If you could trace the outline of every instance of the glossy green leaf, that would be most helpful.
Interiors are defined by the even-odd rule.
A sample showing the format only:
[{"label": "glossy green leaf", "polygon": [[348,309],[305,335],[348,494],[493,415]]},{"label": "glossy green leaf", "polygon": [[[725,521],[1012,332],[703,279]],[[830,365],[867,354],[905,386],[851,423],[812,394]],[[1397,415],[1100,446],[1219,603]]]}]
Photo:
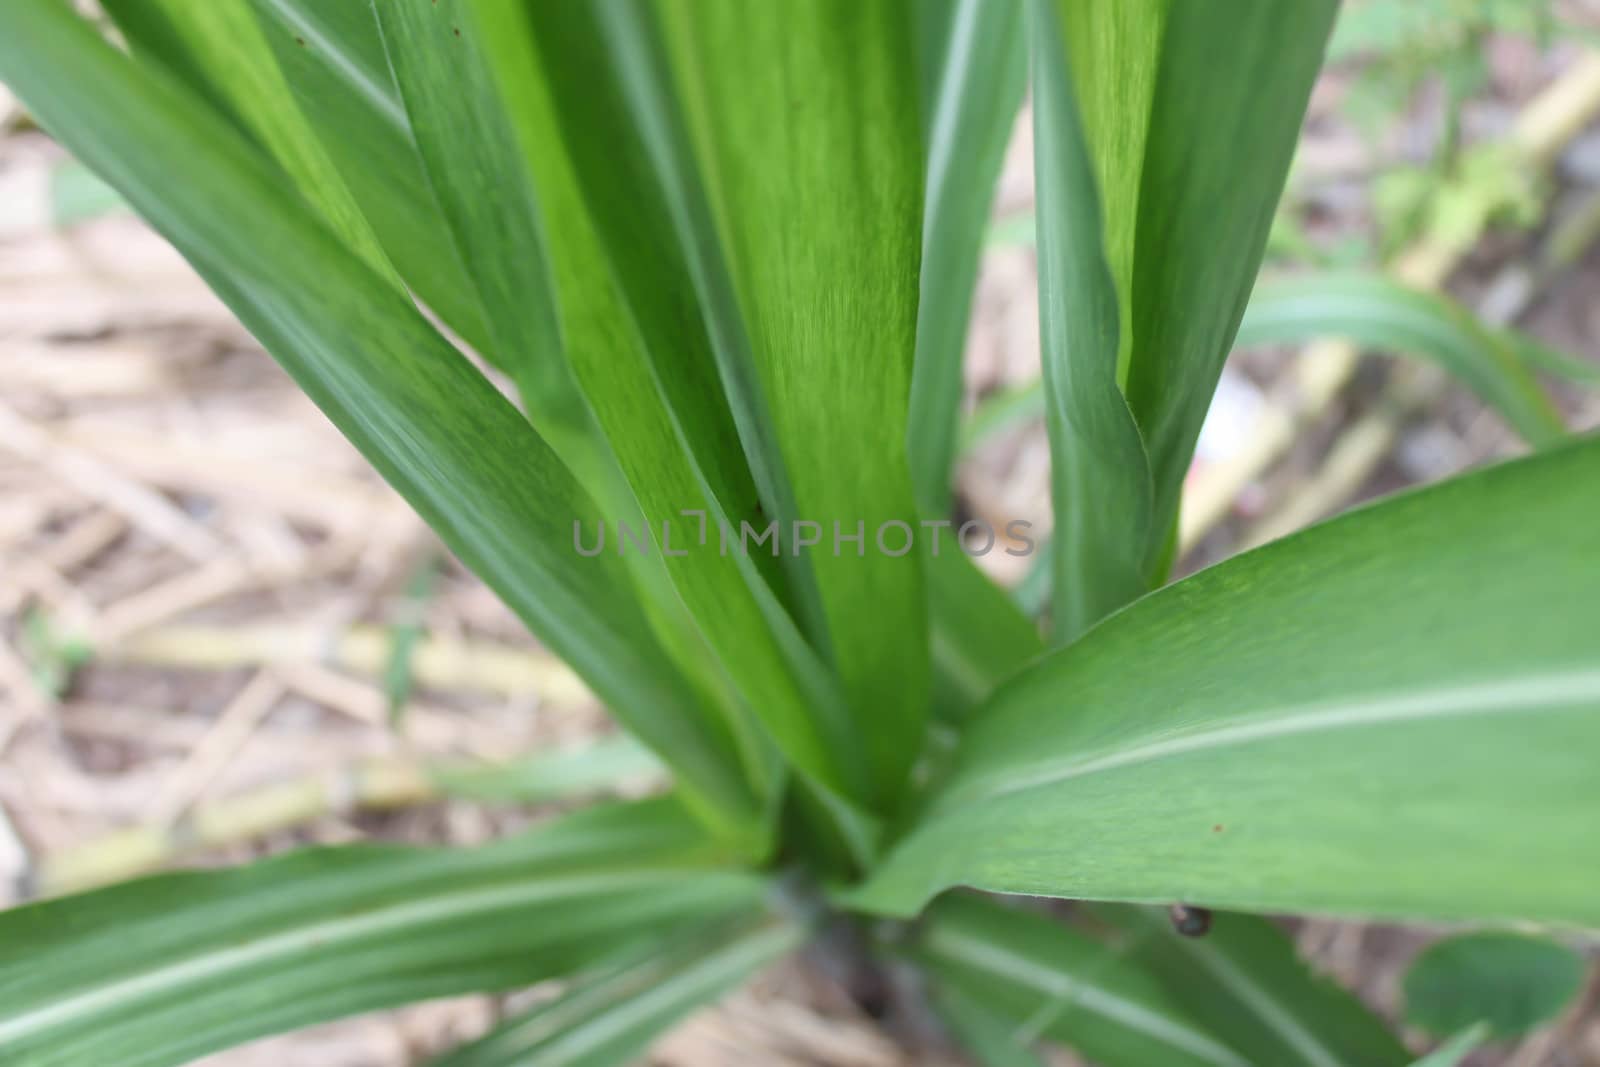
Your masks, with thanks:
[{"label": "glossy green leaf", "polygon": [[[807,552],[828,626],[829,650],[856,721],[860,745],[879,789],[892,797],[899,791],[922,743],[929,691],[926,610],[919,552],[895,556],[868,543],[888,522],[917,527],[907,456],[907,413],[914,351],[923,190],[915,43],[909,0],[821,0],[787,9],[783,19],[752,19],[741,0],[709,0],[698,4],[657,4],[672,69],[763,392],[770,405],[774,437],[793,488],[795,506],[820,543]],[[897,549],[904,532],[890,525],[887,544]]]},{"label": "glossy green leaf", "polygon": [[965,735],[957,769],[901,843],[853,901],[864,907],[906,915],[946,885],[1091,899],[1188,903],[1234,909],[1438,918],[1513,917],[1600,924],[1600,875],[1583,843],[1600,813],[1600,784],[1587,755],[1600,740],[1600,553],[1589,486],[1600,480],[1600,440],[1587,440],[1379,503],[1220,564],[1138,601],[1070,647],[1046,656],[1003,687]]},{"label": "glossy green leaf", "polygon": [[299,108],[270,48],[245,0],[219,0],[201,5],[183,0],[112,0],[104,6],[132,47],[136,57],[166,67],[215,106],[268,152],[298,189],[350,248],[381,273],[390,269],[371,228]]},{"label": "glossy green leaf", "polygon": [[942,898],[929,911],[908,956],[926,968],[936,984],[971,999],[990,1012],[1019,1022],[1019,1037],[1044,1036],[1073,1048],[1104,1067],[1147,1067],[1151,1064],[1175,1067],[1249,1067],[1250,1062],[1207,1033],[1203,1026],[1177,1006],[1150,976],[1120,960],[1113,950],[1041,915],[968,895]]},{"label": "glossy green leaf", "polygon": [[[372,5],[366,2],[325,3],[320,0],[243,0],[251,10],[301,113],[408,287],[476,351],[498,364],[482,304],[455,251],[451,235],[435,201],[412,135],[403,101],[393,80]],[[209,0],[223,7],[236,6],[241,0]],[[203,5],[167,0],[184,9]]]},{"label": "glossy green leaf", "polygon": [[[577,176],[557,148],[563,140],[554,96],[537,83],[555,49],[535,51],[526,24],[511,21],[516,12],[501,3],[483,3],[479,9],[495,19],[502,79],[524,125],[527,156],[544,200],[564,330],[577,376],[618,456],[649,530],[638,530],[655,553],[733,687],[794,764],[823,786],[863,804],[873,797],[853,725],[832,672],[809,645],[768,580],[782,580],[778,567],[761,567],[760,552],[772,563],[773,542],[762,548],[745,541],[744,524],[754,517],[754,492],[747,473],[737,468],[738,441],[718,390],[716,375],[685,277],[642,294],[609,283],[611,273],[598,220],[592,223]],[[573,48],[567,62],[579,61],[582,47],[603,48],[582,6],[545,10],[541,30]],[[519,27],[526,45],[519,59],[504,49]],[[764,740],[751,728],[743,748],[756,753]],[[612,551],[626,551],[614,517]],[[572,17],[579,25],[555,24],[558,13]],[[561,86],[568,73],[552,70],[551,81]]]},{"label": "glossy green leaf", "polygon": [[951,476],[957,454],[958,418],[963,386],[962,361],[977,270],[995,185],[1027,80],[1021,0],[927,0],[917,12],[923,19],[943,22],[938,58],[928,57],[936,69],[927,142],[926,182],[914,369],[911,381],[908,448],[918,505],[923,515],[936,518],[949,513]]},{"label": "glossy green leaf", "polygon": [[1556,1018],[1582,990],[1590,967],[1581,955],[1552,940],[1502,931],[1486,931],[1446,938],[1428,947],[1414,961],[1403,979],[1406,1020],[1436,1035],[1451,1034],[1480,1023],[1486,1024],[1491,1038],[1516,1037]]},{"label": "glossy green leaf", "polygon": [[[1154,517],[1147,552],[1153,573],[1164,569],[1161,559],[1198,434],[1258,270],[1270,226],[1337,4],[1336,0],[1227,0],[1217,3],[1171,3],[1163,28],[1142,164],[1129,289],[1133,335],[1127,361],[1126,394],[1144,439],[1154,476]],[[1114,65],[1101,76],[1120,77]]]},{"label": "glossy green leaf", "polygon": [[389,63],[404,103],[424,170],[461,262],[475,287],[500,364],[513,375],[534,426],[594,494],[601,494],[613,463],[565,358],[536,198],[517,136],[479,42],[479,30],[464,0],[385,0],[374,5]]},{"label": "glossy green leaf", "polygon": [[1164,910],[1103,904],[1092,909],[1093,918],[1111,925],[1121,936],[1117,951],[1158,979],[1174,1001],[1253,1064],[1271,1064],[1275,1067],[1385,1067],[1410,1063],[1410,1056],[1384,1023],[1355,996],[1330,979],[1315,974],[1299,957],[1291,938],[1266,918],[1235,913],[1215,913],[1204,937],[1187,937],[1178,933]]},{"label": "glossy green leaf", "polygon": [[1241,348],[1263,344],[1306,342],[1322,336],[1341,336],[1362,345],[1415,354],[1434,360],[1496,408],[1528,443],[1541,447],[1561,439],[1565,432],[1559,413],[1540,389],[1514,345],[1503,334],[1479,324],[1470,313],[1443,296],[1417,291],[1376,274],[1318,274],[1263,283],[1254,292],[1235,341]]},{"label": "glossy green leaf", "polygon": [[[1090,160],[1090,175],[1097,188],[1103,211],[1101,243],[1105,262],[1117,301],[1113,364],[1117,382],[1126,383],[1135,331],[1132,294],[1135,245],[1147,143],[1163,49],[1163,32],[1173,0],[1052,0],[1055,16],[1049,23],[1065,45],[1067,66],[1071,73],[1071,88],[1057,84],[1055,95],[1072,92],[1083,131],[1075,136],[1085,143]],[[1039,231],[1049,224],[1042,218],[1045,195],[1041,189]],[[1036,37],[1036,48],[1045,47],[1042,34]],[[1074,145],[1063,145],[1073,152],[1082,151]]]},{"label": "glossy green leaf", "polygon": [[1042,357],[1054,511],[1052,637],[1059,642],[1071,642],[1100,619],[1146,591],[1146,556],[1151,537],[1153,481],[1140,432],[1117,383],[1119,333],[1117,289],[1103,250],[1102,223],[1093,164],[1078,114],[1068,53],[1054,0],[1036,0],[1033,8],[1035,160],[1040,225],[1038,254]]},{"label": "glossy green leaf", "polygon": [[482,1038],[433,1061],[431,1067],[623,1067],[634,1062],[663,1031],[693,1011],[718,998],[798,946],[805,936],[802,925],[750,908],[748,914],[676,931],[670,936],[648,936],[556,998],[500,1026]]},{"label": "glossy green leaf", "polygon": [[[7,8],[0,43],[0,73],[60,139],[122,192],[134,207],[181,250],[244,323],[464,562],[483,578],[644,740],[662,754],[694,792],[732,820],[758,814],[730,735],[701,709],[699,700],[655,642],[616,557],[579,558],[570,537],[576,518],[594,513],[593,503],[519,414],[433,330],[411,304],[334,239],[261,157],[200,102],[155,70],[142,70],[99,40],[92,29],[57,3],[29,0]],[[178,160],[187,195],[171,196]],[[105,99],[123,100],[127,108],[109,111]]]},{"label": "glossy green leaf", "polygon": [[165,875],[0,913],[0,1060],[15,1067],[72,1067],[104,1063],[127,1067],[163,1067],[268,1033],[419,999],[523,985],[583,968],[662,924],[691,923],[756,906],[764,888],[758,877],[717,869],[715,849],[673,801],[666,800],[592,810],[516,839],[466,851],[361,846],[307,850],[233,870]]}]

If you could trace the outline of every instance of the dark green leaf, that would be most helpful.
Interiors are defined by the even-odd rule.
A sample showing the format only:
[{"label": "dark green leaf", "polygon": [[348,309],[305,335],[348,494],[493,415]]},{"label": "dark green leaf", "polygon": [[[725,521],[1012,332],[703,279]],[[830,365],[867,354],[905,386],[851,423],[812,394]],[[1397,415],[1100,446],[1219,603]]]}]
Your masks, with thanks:
[{"label": "dark green leaf", "polygon": [[934,519],[948,514],[963,382],[962,364],[975,279],[995,184],[1027,81],[1021,0],[926,0],[919,9],[920,18],[943,22],[927,139],[927,167],[915,361],[911,384],[908,448],[918,505],[923,515]]},{"label": "dark green leaf", "polygon": [[1024,1042],[1036,1034],[1066,1044],[1105,1067],[1194,1067],[1200,1065],[1247,1067],[1250,1062],[1211,1036],[1168,997],[1152,977],[1120,960],[1112,950],[1041,915],[968,895],[942,898],[930,910],[909,955],[927,969],[937,985],[972,1000],[989,1012],[1018,1022],[1017,1037]]},{"label": "dark green leaf", "polygon": [[1152,517],[1152,479],[1141,434],[1118,386],[1119,311],[1117,288],[1104,252],[1102,219],[1093,164],[1078,114],[1068,51],[1055,0],[1038,0],[1033,6],[1035,158],[1039,204],[1039,282],[1044,386],[1052,465],[1054,601],[1052,636],[1058,642],[1071,642],[1097,621],[1144,592]]},{"label": "dark green leaf", "polygon": [[[401,294],[337,241],[283,184],[275,170],[216,115],[157,70],[139,68],[98,39],[93,29],[58,3],[29,0],[7,7],[0,36],[0,74],[74,153],[109,180],[191,263],[347,436],[470,566],[647,742],[663,754],[701,799],[710,798],[724,819],[756,819],[759,807],[741,774],[733,742],[656,644],[620,562],[613,556],[579,559],[569,538],[575,519],[594,513],[594,504],[519,414],[435,332]],[[106,109],[106,99],[123,101],[125,108]],[[185,195],[171,195],[181,174]]]},{"label": "dark green leaf", "polygon": [[649,931],[755,907],[764,889],[758,878],[717,869],[715,849],[671,800],[591,810],[517,839],[467,851],[362,846],[304,851],[234,870],[166,875],[0,913],[0,1060],[14,1067],[80,1067],[87,1064],[148,1067],[176,1064],[261,1035],[414,1000],[523,985],[589,965]]},{"label": "dark green leaf", "polygon": [[1219,565],[1140,600],[1070,647],[1044,657],[1001,689],[967,732],[953,778],[854,901],[904,915],[945,886],[963,884],[994,891],[1264,910],[1439,918],[1513,917],[1600,924],[1600,872],[1582,847],[1600,813],[1600,783],[1588,756],[1600,742],[1600,553],[1591,494],[1575,489],[1600,480],[1600,440],[1587,440],[1376,504]]},{"label": "dark green leaf", "polygon": [[1121,954],[1158,978],[1171,997],[1194,1017],[1205,1021],[1209,1031],[1245,1055],[1250,1063],[1287,1067],[1386,1067],[1410,1062],[1404,1047],[1353,994],[1313,972],[1297,955],[1293,941],[1268,919],[1236,913],[1215,913],[1205,937],[1185,937],[1177,932],[1165,910],[1102,904],[1092,909],[1093,916],[1122,932]]},{"label": "dark green leaf", "polygon": [[1460,935],[1437,942],[1423,951],[1407,971],[1404,981],[1407,1020],[1437,1035],[1451,1034],[1479,1023],[1486,1023],[1492,1038],[1516,1037],[1556,1018],[1582,989],[1589,967],[1582,956],[1552,940],[1506,932],[1490,931]]},{"label": "dark green leaf", "polygon": [[[1141,172],[1130,284],[1132,338],[1127,361],[1126,395],[1145,440],[1154,476],[1154,518],[1147,550],[1152,568],[1158,571],[1197,437],[1254,281],[1327,36],[1337,9],[1336,0],[1226,0],[1215,3],[1171,3],[1163,29]],[[1120,77],[1112,63],[1101,76]]]},{"label": "dark green leaf", "polygon": [[940,988],[934,991],[932,999],[937,1012],[958,1043],[983,1067],[1043,1067],[1043,1061],[1029,1049],[1020,1033],[1023,1024],[992,1011],[971,997],[953,990]]}]

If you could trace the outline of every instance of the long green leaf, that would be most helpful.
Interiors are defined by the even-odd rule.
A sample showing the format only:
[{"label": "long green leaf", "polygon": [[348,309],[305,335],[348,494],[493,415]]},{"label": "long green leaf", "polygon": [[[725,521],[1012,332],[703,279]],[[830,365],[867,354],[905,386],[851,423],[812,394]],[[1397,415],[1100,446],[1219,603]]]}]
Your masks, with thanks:
[{"label": "long green leaf", "polygon": [[1341,273],[1277,280],[1257,286],[1239,329],[1236,344],[1242,347],[1262,344],[1303,342],[1322,336],[1341,336],[1366,346],[1416,354],[1434,360],[1496,408],[1528,443],[1541,447],[1561,439],[1565,432],[1559,413],[1543,393],[1507,336],[1477,323],[1468,312],[1444,297],[1415,290],[1378,275]]},{"label": "long green leaf", "polygon": [[[326,3],[321,0],[242,0],[249,5],[300,110],[406,284],[458,334],[489,360],[498,363],[480,299],[460,260],[432,193],[410,130],[405,108],[392,78],[371,4],[362,1]],[[211,5],[234,6],[241,0],[210,0]],[[182,3],[184,9],[209,5]]]},{"label": "long green leaf", "polygon": [[613,462],[564,356],[537,201],[516,135],[479,42],[478,28],[462,0],[384,0],[374,5],[388,59],[403,100],[424,169],[460,259],[477,290],[495,353],[514,378],[535,427],[594,494],[606,487]]},{"label": "long green leaf", "polygon": [[488,1035],[431,1062],[434,1067],[620,1067],[635,1062],[655,1037],[695,1009],[715,1000],[761,969],[800,945],[805,929],[797,923],[750,908],[748,914],[685,929],[668,938],[649,937],[555,999],[491,1031]]},{"label": "long green leaf", "polygon": [[[140,69],[99,40],[90,26],[53,0],[23,0],[0,15],[0,73],[62,142],[114,184],[177,247],[327,414],[456,552],[559,654],[571,664],[633,730],[672,764],[692,790],[732,821],[756,818],[759,807],[740,773],[738,751],[654,641],[616,557],[579,558],[569,538],[574,519],[594,513],[593,503],[516,411],[440,337],[402,296],[332,237],[264,160],[208,109],[157,71]],[[106,99],[122,100],[127,107],[109,111]],[[180,175],[184,195],[172,195]]]},{"label": "long green leaf", "polygon": [[762,896],[760,879],[717,869],[715,849],[672,801],[664,800],[592,810],[516,839],[477,849],[452,851],[360,846],[304,851],[234,870],[166,875],[0,913],[0,1061],[15,1067],[79,1067],[86,1064],[163,1067],[262,1035],[413,1000],[527,984],[585,967],[652,930],[752,909]]},{"label": "long green leaf", "polygon": [[934,904],[909,955],[927,969],[937,984],[969,998],[993,1013],[1018,1021],[1019,1034],[1039,1034],[1073,1047],[1105,1067],[1146,1067],[1151,1064],[1176,1067],[1248,1067],[1250,1062],[1215,1038],[1171,1000],[1152,977],[1120,960],[1114,951],[1047,918],[976,897],[951,896]]},{"label": "long green leaf", "polygon": [[1153,479],[1140,432],[1117,384],[1119,296],[1103,251],[1101,215],[1093,166],[1078,115],[1068,55],[1054,0],[1034,3],[1034,111],[1039,220],[1039,280],[1043,374],[1052,463],[1054,608],[1052,637],[1059,642],[1073,641],[1094,623],[1147,590],[1146,556],[1151,537]]},{"label": "long green leaf", "polygon": [[896,556],[905,533],[888,526],[887,552],[870,543],[889,522],[915,528],[917,517],[906,454],[907,415],[915,336],[923,177],[913,24],[909,1],[820,0],[786,9],[783,19],[751,19],[740,0],[711,0],[693,5],[657,4],[669,56],[756,367],[801,521],[811,522],[821,544],[808,553],[827,623],[831,654],[858,725],[859,743],[886,800],[898,794],[922,742],[929,692],[926,610],[919,552]]},{"label": "long green leaf", "polygon": [[939,541],[940,551],[926,556],[926,576],[930,600],[931,651],[936,675],[936,708],[944,719],[965,719],[1002,682],[1044,649],[1035,625],[1012,602],[1004,590],[991,581],[949,536]]},{"label": "long green leaf", "polygon": [[1187,937],[1177,933],[1167,914],[1159,910],[1115,905],[1096,906],[1091,914],[1122,933],[1121,953],[1156,977],[1176,1002],[1254,1064],[1271,1064],[1275,1067],[1385,1067],[1409,1063],[1411,1057],[1384,1024],[1353,995],[1329,979],[1315,975],[1297,955],[1293,941],[1268,919],[1235,913],[1216,913],[1204,937]]},{"label": "long green leaf", "polygon": [[[1181,487],[1220,372],[1251,290],[1337,4],[1336,0],[1224,0],[1213,3],[1171,2],[1164,22],[1141,171],[1129,292],[1134,333],[1127,361],[1126,396],[1144,437],[1154,477],[1154,515],[1148,551],[1155,577],[1160,577],[1167,533],[1177,512]],[[1121,77],[1113,66],[1102,76]]]},{"label": "long green leaf", "polygon": [[164,64],[261,144],[284,169],[288,177],[351,247],[381,273],[390,269],[373,232],[310,126],[305,122],[267,42],[245,0],[219,0],[201,5],[181,0],[112,0],[104,6],[139,57]]},{"label": "long green leaf", "polygon": [[[872,793],[837,681],[806,640],[768,581],[783,576],[743,549],[742,523],[753,515],[754,495],[748,474],[736,467],[739,446],[725,407],[720,404],[714,364],[706,348],[703,329],[681,325],[698,321],[683,277],[676,279],[675,293],[654,289],[636,299],[613,283],[601,235],[591,222],[577,176],[560,151],[562,132],[553,96],[537,83],[551,53],[534,50],[527,27],[505,3],[480,1],[479,8],[499,43],[502,80],[526,128],[526,149],[544,201],[565,332],[577,375],[618,455],[649,528],[647,535],[679,594],[737,692],[794,764],[822,785],[863,803]],[[578,30],[566,26],[563,42],[576,47],[586,40]],[[519,31],[525,48],[516,59],[504,49]],[[561,10],[578,20],[588,13],[576,4]]]},{"label": "long green leaf", "polygon": [[1026,53],[1020,0],[931,0],[920,5],[919,16],[942,23],[940,55],[928,58],[937,70],[931,103],[914,371],[911,380],[908,449],[919,508],[925,517],[942,517],[949,512],[951,475],[957,453],[958,418],[963,386],[962,364],[975,279],[995,185],[1026,83]]},{"label": "long green leaf", "polygon": [[1587,756],[1600,738],[1600,563],[1591,487],[1600,477],[1600,440],[1587,440],[1374,505],[1223,563],[1137,602],[1070,647],[1046,657],[1002,688],[965,736],[960,765],[922,818],[855,899],[861,906],[905,915],[940,888],[961,883],[994,891],[1266,910],[1435,918],[1519,917],[1600,925],[1600,875],[1585,842],[1600,812],[1600,783]]}]

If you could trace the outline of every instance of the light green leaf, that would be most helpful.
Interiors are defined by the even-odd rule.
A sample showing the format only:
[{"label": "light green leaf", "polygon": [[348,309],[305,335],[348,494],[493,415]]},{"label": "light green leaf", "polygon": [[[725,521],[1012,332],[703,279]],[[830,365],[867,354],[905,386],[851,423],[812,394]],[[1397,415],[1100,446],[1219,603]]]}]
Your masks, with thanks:
[{"label": "light green leaf", "polygon": [[574,748],[537,754],[507,763],[484,766],[443,766],[432,770],[432,776],[448,795],[490,803],[536,803],[588,795],[610,790],[624,784],[664,782],[668,773],[658,757],[628,734],[617,734]]},{"label": "light green leaf", "polygon": [[390,66],[401,94],[426,175],[459,257],[476,289],[498,361],[514,377],[533,425],[586,486],[603,500],[614,462],[580,393],[564,354],[536,198],[516,133],[480,44],[477,26],[463,0],[384,0],[374,5]]},{"label": "light green leaf", "polygon": [[[1076,100],[1083,142],[1090,161],[1090,173],[1103,207],[1102,241],[1105,261],[1118,305],[1114,333],[1116,382],[1126,383],[1135,329],[1132,311],[1134,254],[1147,141],[1163,47],[1163,32],[1173,0],[1052,0],[1059,22],[1051,18],[1055,37],[1064,34],[1067,69],[1071,71],[1071,87],[1057,87],[1056,94],[1072,93]],[[1038,223],[1041,232],[1047,224],[1041,216]],[[1036,42],[1047,35],[1037,30]]]},{"label": "light green leaf", "polygon": [[517,839],[467,851],[362,846],[307,850],[233,870],[166,875],[0,913],[0,1060],[13,1067],[68,1067],[114,1063],[121,1067],[165,1067],[262,1035],[419,999],[523,985],[578,970],[659,926],[691,923],[755,907],[764,888],[757,877],[717,869],[715,849],[672,800],[588,811]]},{"label": "light green leaf", "polygon": [[1018,1022],[1016,1037],[1023,1042],[1040,1035],[1070,1046],[1104,1067],[1198,1067],[1249,1067],[1250,1062],[1207,1033],[1203,1027],[1172,1002],[1152,977],[1120,960],[1114,951],[1045,917],[980,898],[960,895],[942,898],[929,911],[908,955],[926,968],[937,985],[971,999],[990,1012]]},{"label": "light green leaf", "polygon": [[927,165],[914,370],[911,381],[908,450],[919,508],[925,517],[941,517],[948,514],[963,382],[962,365],[976,273],[997,178],[1027,80],[1021,0],[926,0],[917,11],[921,19],[942,22],[940,55],[936,58],[927,143]]},{"label": "light green leaf", "polygon": [[1451,1034],[1479,1023],[1486,1023],[1491,1038],[1517,1037],[1557,1017],[1583,988],[1589,967],[1582,955],[1548,939],[1501,931],[1486,931],[1446,938],[1428,947],[1414,961],[1403,979],[1407,1020],[1436,1035]]},{"label": "light green leaf", "polygon": [[1039,205],[1039,281],[1043,375],[1052,466],[1054,599],[1052,638],[1064,644],[1146,590],[1146,550],[1151,538],[1153,480],[1140,432],[1118,386],[1118,295],[1104,252],[1102,224],[1093,165],[1077,111],[1069,58],[1054,0],[1037,0],[1033,6],[1035,159]]},{"label": "light green leaf", "polygon": [[[357,1],[328,3],[318,0],[243,0],[251,10],[301,113],[408,287],[478,353],[499,364],[478,295],[455,251],[449,231],[435,201],[412,135],[403,101],[393,80],[371,3]],[[186,10],[206,6],[236,7],[241,0],[210,0],[206,5],[166,0]]]},{"label": "light green leaf", "polygon": [[1293,941],[1268,919],[1236,913],[1214,913],[1209,930],[1202,938],[1179,935],[1163,910],[1114,905],[1095,906],[1090,914],[1122,933],[1121,954],[1157,978],[1175,1001],[1253,1063],[1280,1067],[1386,1067],[1410,1062],[1405,1048],[1355,996],[1331,980],[1314,974],[1298,956]]},{"label": "light green leaf", "polygon": [[118,193],[93,173],[75,160],[68,159],[63,161],[50,171],[51,223],[55,226],[65,228],[119,211],[126,211],[126,204]]},{"label": "light green leaf", "polygon": [[1499,411],[1527,442],[1540,447],[1561,439],[1565,432],[1560,416],[1519,357],[1518,348],[1505,335],[1477,323],[1471,314],[1445,297],[1416,290],[1378,275],[1342,273],[1314,275],[1266,282],[1257,287],[1239,329],[1236,344],[1242,347],[1264,344],[1305,342],[1323,336],[1339,336],[1367,346],[1414,354],[1436,361]]},{"label": "light green leaf", "polygon": [[246,0],[218,0],[200,5],[186,0],[111,0],[104,6],[132,47],[136,58],[165,66],[257,142],[283,168],[287,177],[349,246],[381,274],[391,270],[368,223],[300,111]]},{"label": "light green leaf", "polygon": [[917,824],[853,900],[862,907],[906,915],[939,889],[956,884],[1003,892],[1266,910],[1430,918],[1519,917],[1600,925],[1600,872],[1582,847],[1600,813],[1600,783],[1587,756],[1600,742],[1600,541],[1594,537],[1593,495],[1575,489],[1600,480],[1600,440],[1588,440],[1378,503],[1218,565],[1138,601],[1071,646],[1043,658],[1003,687],[965,735],[959,765]]},{"label": "light green leaf", "polygon": [[[752,19],[741,0],[709,0],[691,5],[657,4],[673,72],[761,385],[800,519],[814,523],[821,544],[808,553],[827,623],[830,652],[858,727],[859,742],[885,804],[899,794],[922,741],[930,691],[926,610],[919,552],[896,556],[867,543],[888,523],[917,524],[906,450],[908,404],[914,350],[923,189],[915,42],[909,0],[820,0],[787,8],[782,19]],[[890,526],[887,544],[897,547],[904,533]],[[834,533],[865,536],[861,544],[836,540]]]},{"label": "light green leaf", "polygon": [[694,1010],[718,998],[802,943],[805,927],[789,920],[768,915],[753,907],[743,915],[681,930],[664,938],[658,934],[648,936],[556,998],[500,1026],[482,1038],[433,1061],[433,1067],[621,1067],[635,1062],[656,1036]]},{"label": "light green leaf", "polygon": [[[569,538],[575,518],[592,514],[595,506],[528,424],[392,287],[339,243],[283,184],[274,169],[217,116],[158,70],[139,68],[98,39],[92,28],[56,2],[30,0],[7,7],[0,36],[0,75],[65,144],[109,181],[175,245],[325,412],[473,570],[600,694],[637,735],[663,755],[699,799],[712,798],[721,818],[758,819],[760,808],[740,773],[736,746],[654,641],[619,560],[611,556],[579,559]],[[121,100],[127,107],[108,111],[106,99]],[[185,195],[171,195],[180,174]]]},{"label": "light green leaf", "polygon": [[[1154,517],[1146,553],[1155,578],[1164,567],[1167,533],[1177,513],[1181,488],[1201,426],[1257,272],[1326,39],[1338,6],[1336,0],[1226,0],[1215,3],[1171,3],[1163,29],[1142,167],[1128,299],[1133,330],[1124,389],[1147,446],[1154,478]],[[1113,65],[1103,76],[1121,76]]]},{"label": "light green leaf", "polygon": [[[500,72],[522,122],[529,164],[541,189],[570,359],[625,472],[649,529],[637,529],[657,556],[719,665],[743,701],[749,726],[740,734],[748,763],[760,766],[765,741],[753,724],[757,716],[781,749],[814,781],[860,803],[872,797],[857,736],[832,672],[809,645],[767,579],[783,580],[782,569],[759,563],[760,547],[743,548],[743,525],[758,509],[748,473],[738,466],[738,444],[683,271],[655,286],[641,276],[634,290],[612,283],[601,227],[617,224],[611,213],[633,204],[622,193],[605,208],[606,218],[589,213],[601,191],[585,196],[574,168],[561,151],[564,116],[555,106],[580,70],[586,106],[597,107],[590,54],[605,47],[588,10],[575,6],[543,9],[536,24],[546,46],[535,50],[526,23],[512,21],[516,12],[496,1],[479,5],[494,21]],[[509,38],[520,31],[527,46],[519,58],[506,51]],[[613,551],[625,551],[616,518],[612,519]],[[572,162],[579,160],[579,139],[565,139]],[[546,92],[539,77],[547,73],[557,93]]]},{"label": "light green leaf", "polygon": [[1459,1067],[1463,1060],[1485,1042],[1490,1034],[1486,1024],[1477,1024],[1462,1031],[1455,1035],[1438,1048],[1414,1062],[1411,1067]]}]

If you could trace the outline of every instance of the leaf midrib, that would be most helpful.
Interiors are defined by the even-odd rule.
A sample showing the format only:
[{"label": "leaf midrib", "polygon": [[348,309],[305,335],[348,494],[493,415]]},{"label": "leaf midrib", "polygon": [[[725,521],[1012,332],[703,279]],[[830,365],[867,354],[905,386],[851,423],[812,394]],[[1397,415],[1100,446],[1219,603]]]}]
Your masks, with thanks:
[{"label": "leaf midrib", "polygon": [[0,1047],[94,1015],[121,1003],[132,1004],[203,980],[290,957],[313,948],[324,954],[333,946],[388,932],[408,933],[430,922],[466,917],[563,896],[604,892],[662,881],[664,871],[602,873],[543,879],[537,882],[475,889],[407,901],[370,911],[319,922],[177,961],[150,971],[131,975],[62,999],[56,999],[0,1021]]},{"label": "leaf midrib", "polygon": [[1600,704],[1600,670],[1579,670],[1527,676],[1511,680],[1446,687],[1414,693],[1371,695],[1353,703],[1349,700],[1292,705],[1209,728],[1106,750],[1077,753],[1065,760],[1037,764],[1007,775],[1007,779],[988,788],[956,786],[939,806],[946,808],[958,800],[963,806],[981,799],[992,799],[1106,772],[1211,750],[1298,735],[1453,717],[1532,714],[1591,703]]}]

